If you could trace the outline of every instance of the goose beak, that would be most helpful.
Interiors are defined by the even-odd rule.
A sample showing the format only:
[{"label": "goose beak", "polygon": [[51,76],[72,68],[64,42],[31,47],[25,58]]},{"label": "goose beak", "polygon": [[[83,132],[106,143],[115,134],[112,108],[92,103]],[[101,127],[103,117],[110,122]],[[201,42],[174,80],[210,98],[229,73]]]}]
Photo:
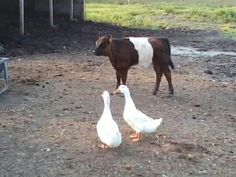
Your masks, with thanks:
[{"label": "goose beak", "polygon": [[113,90],[113,94],[121,94],[121,91],[118,89],[117,88],[114,92]]}]

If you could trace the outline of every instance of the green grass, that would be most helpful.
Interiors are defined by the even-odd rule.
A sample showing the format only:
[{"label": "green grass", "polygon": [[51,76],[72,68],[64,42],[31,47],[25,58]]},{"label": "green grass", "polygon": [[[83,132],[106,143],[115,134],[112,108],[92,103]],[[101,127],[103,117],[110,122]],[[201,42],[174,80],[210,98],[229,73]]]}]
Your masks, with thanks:
[{"label": "green grass", "polygon": [[[132,4],[169,4],[186,5],[195,5],[220,7],[228,7],[235,6],[236,4],[235,0],[129,0],[129,3]],[[128,4],[128,0],[86,0],[86,3],[93,3],[118,4]]]},{"label": "green grass", "polygon": [[109,23],[121,26],[134,28],[155,29],[181,28],[196,29],[216,29],[220,31],[228,36],[236,37],[236,6],[232,7],[224,6],[216,6],[216,4],[209,5],[189,4],[184,5],[179,3],[168,3],[130,4],[131,5],[123,4],[86,3],[86,19],[92,21]]}]

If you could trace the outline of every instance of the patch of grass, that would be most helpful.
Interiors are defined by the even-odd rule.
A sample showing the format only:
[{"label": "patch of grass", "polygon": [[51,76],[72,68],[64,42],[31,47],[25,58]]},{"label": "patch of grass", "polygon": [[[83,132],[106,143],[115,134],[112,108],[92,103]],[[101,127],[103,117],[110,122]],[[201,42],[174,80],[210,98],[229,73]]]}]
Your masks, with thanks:
[{"label": "patch of grass", "polygon": [[[110,23],[121,26],[139,28],[149,28],[154,29],[165,28],[176,28],[203,29],[217,29],[225,33],[229,33],[234,36],[236,23],[236,7],[214,7],[210,6],[190,5],[186,5],[165,3],[157,4],[159,3],[147,4],[136,4],[128,5],[110,4],[88,3],[86,6],[86,19],[92,21]],[[228,26],[225,24],[230,24]]]},{"label": "patch of grass", "polygon": [[[132,4],[157,4],[159,5],[166,4],[183,5],[181,6],[192,5],[206,6],[217,7],[231,7],[236,5],[236,4],[235,0],[129,0],[129,3]],[[118,4],[123,5],[128,4],[128,0],[86,0],[86,3],[94,3],[113,4]]]},{"label": "patch of grass", "polygon": [[222,21],[228,23],[232,22],[236,22],[236,8],[224,8],[222,9],[216,9],[213,14],[213,19]]},{"label": "patch of grass", "polygon": [[236,37],[236,25],[232,25],[231,23],[226,23],[221,26],[222,33],[223,31],[224,36],[229,37]]}]

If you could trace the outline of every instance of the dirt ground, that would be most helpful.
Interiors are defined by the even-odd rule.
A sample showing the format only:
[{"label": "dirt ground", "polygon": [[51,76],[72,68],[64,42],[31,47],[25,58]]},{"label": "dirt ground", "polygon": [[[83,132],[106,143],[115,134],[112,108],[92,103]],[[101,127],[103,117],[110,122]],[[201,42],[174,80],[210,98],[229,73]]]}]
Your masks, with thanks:
[{"label": "dirt ground", "polygon": [[[154,118],[163,117],[163,123],[155,134],[143,136],[140,142],[132,143],[129,137],[132,131],[122,118],[124,103],[124,96],[111,96],[111,107],[113,115],[119,126],[123,140],[122,144],[119,148],[103,150],[94,146],[99,143],[96,131],[96,124],[101,115],[103,108],[101,93],[105,90],[112,91],[115,86],[115,73],[106,57],[95,57],[92,53],[98,31],[105,33],[110,33],[114,36],[165,36],[169,38],[172,45],[197,47],[201,51],[215,50],[236,52],[236,40],[222,38],[216,31],[189,31],[185,29],[152,31],[153,30],[136,30],[87,22],[83,23],[64,23],[62,18],[56,29],[48,30],[44,23],[34,24],[27,24],[32,27],[24,38],[14,35],[17,28],[12,27],[8,29],[11,33],[5,37],[7,51],[3,54],[11,57],[9,64],[10,83],[9,90],[0,96],[0,177],[46,177],[111,176],[176,177],[194,176],[199,177],[236,177],[236,70],[236,58],[232,56],[219,56],[203,58],[194,58],[183,56],[171,56],[176,68],[173,72],[173,82],[176,93],[172,96],[168,94],[167,83],[163,77],[157,97],[151,94],[154,87],[155,75],[152,68],[146,69],[135,67],[130,69],[128,77],[128,85],[137,107],[146,114]],[[38,30],[39,24],[44,32]],[[209,70],[214,74],[207,74]]]}]

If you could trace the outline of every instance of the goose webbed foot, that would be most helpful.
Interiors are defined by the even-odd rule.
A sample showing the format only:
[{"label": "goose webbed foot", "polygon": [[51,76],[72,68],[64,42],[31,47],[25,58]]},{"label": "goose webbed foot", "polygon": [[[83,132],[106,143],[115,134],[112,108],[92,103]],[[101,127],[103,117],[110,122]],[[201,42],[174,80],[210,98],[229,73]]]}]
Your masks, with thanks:
[{"label": "goose webbed foot", "polygon": [[105,144],[101,144],[96,146],[99,148],[104,149],[106,149],[110,147]]},{"label": "goose webbed foot", "polygon": [[138,133],[137,132],[133,138],[132,137],[132,142],[136,142],[140,140],[140,134]]}]

